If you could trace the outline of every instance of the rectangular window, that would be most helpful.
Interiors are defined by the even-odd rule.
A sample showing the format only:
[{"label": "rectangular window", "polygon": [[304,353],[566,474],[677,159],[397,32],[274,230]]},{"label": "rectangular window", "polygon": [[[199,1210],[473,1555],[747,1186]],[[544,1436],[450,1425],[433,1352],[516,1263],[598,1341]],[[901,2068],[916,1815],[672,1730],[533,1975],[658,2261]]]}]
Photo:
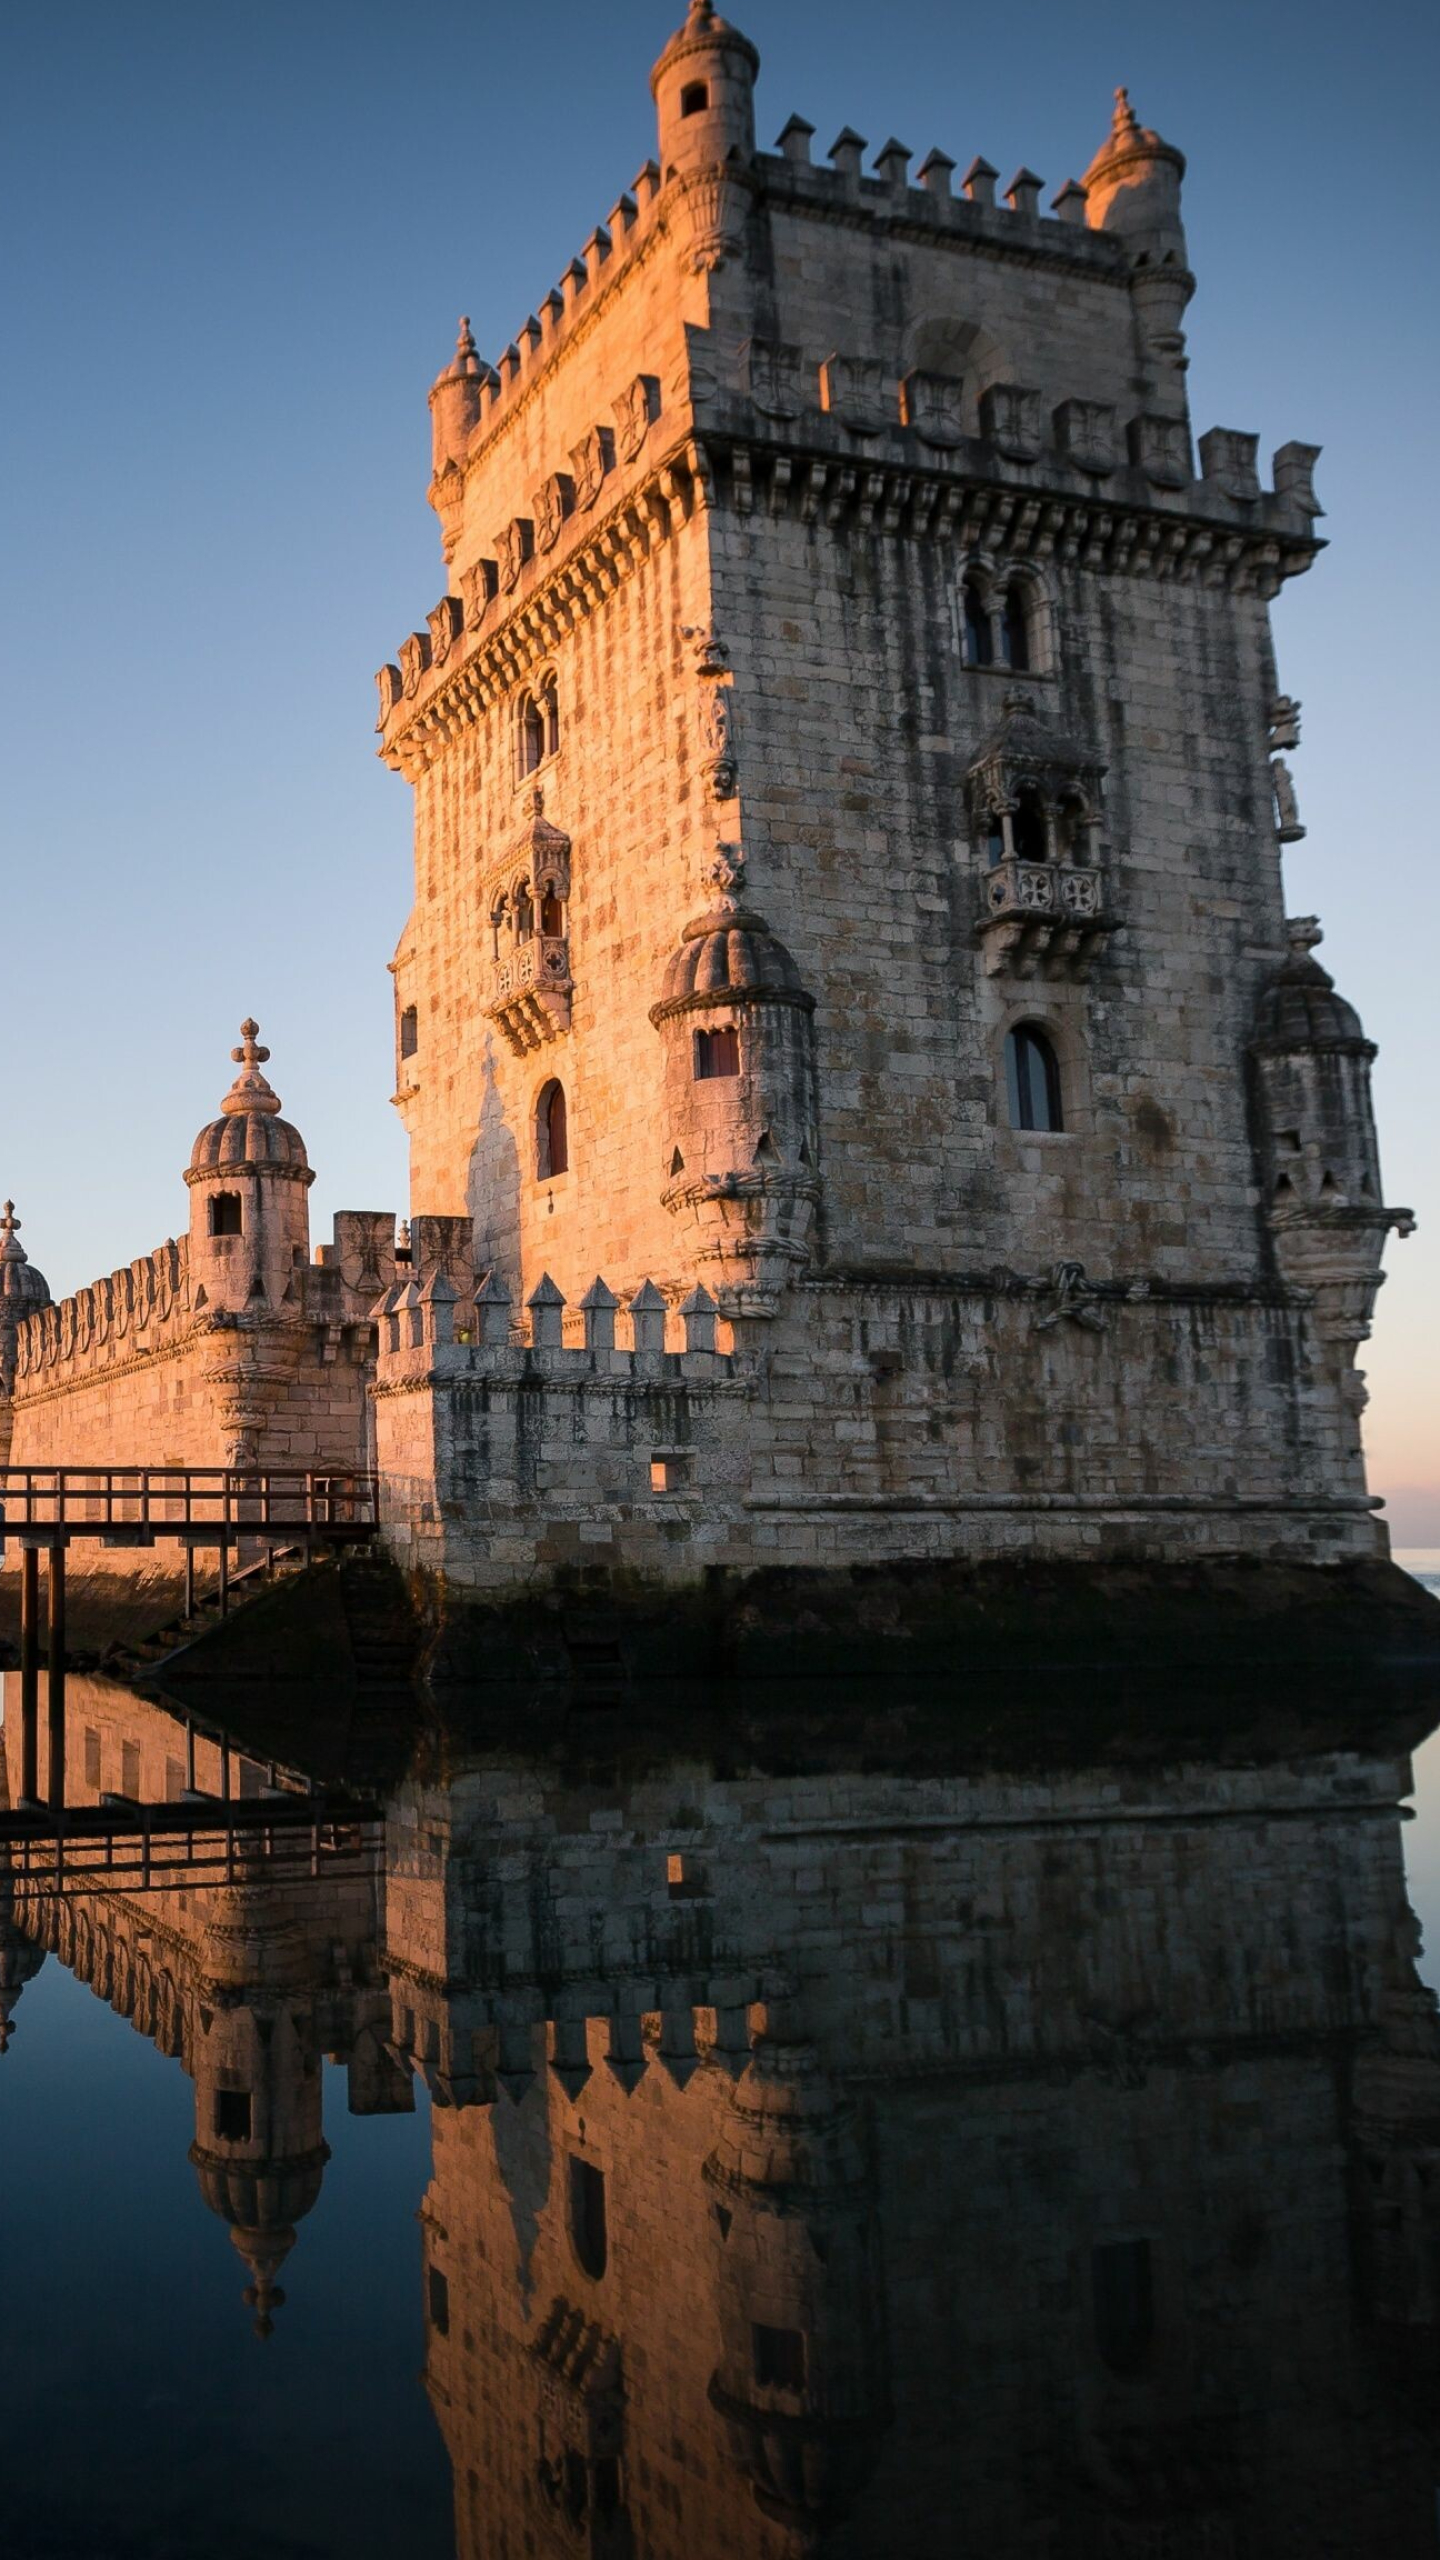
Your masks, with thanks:
[{"label": "rectangular window", "polygon": [[234,1192],[222,1191],[212,1195],[209,1206],[209,1232],[214,1237],[239,1236],[243,1230],[241,1197]]},{"label": "rectangular window", "polygon": [[449,2313],[448,2280],[441,2270],[431,2267],[428,2272],[428,2302],[430,2326],[437,2335],[446,2336],[449,2332]]},{"label": "rectangular window", "polygon": [[801,2392],[805,2387],[806,2353],[804,2334],[798,2330],[753,2323],[752,2328],[752,2345],[755,2383],[759,2387]]},{"label": "rectangular window", "polygon": [[571,2155],[569,2166],[571,2236],[577,2259],[586,2274],[597,2279],[605,2274],[608,2252],[605,2176],[591,2161]]},{"label": "rectangular window", "polygon": [[101,1740],[98,1730],[86,1729],[84,1735],[84,1776],[86,1785],[98,1790],[102,1783]]},{"label": "rectangular window", "polygon": [[695,1080],[736,1077],[740,1072],[738,1028],[733,1025],[695,1032]]},{"label": "rectangular window", "polygon": [[1117,2374],[1133,2373],[1143,2362],[1153,2339],[1154,2313],[1150,2242],[1139,2238],[1102,2244],[1092,2251],[1092,2278],[1097,2346],[1106,2365]]},{"label": "rectangular window", "polygon": [[216,2138],[229,2142],[247,2142],[251,2139],[252,2119],[252,2099],[249,2091],[218,2090],[215,2097],[214,2128]]}]

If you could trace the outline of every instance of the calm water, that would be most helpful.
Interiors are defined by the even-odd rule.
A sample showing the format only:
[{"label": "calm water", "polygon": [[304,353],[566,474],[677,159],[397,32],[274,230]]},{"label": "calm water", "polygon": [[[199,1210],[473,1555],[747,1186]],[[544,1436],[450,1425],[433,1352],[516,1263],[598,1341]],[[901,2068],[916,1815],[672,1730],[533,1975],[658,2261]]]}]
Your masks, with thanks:
[{"label": "calm water", "polygon": [[[1440,1949],[1440,1745],[1420,1748],[1415,1821],[1399,1816],[1414,1711],[1193,1723],[1170,1752],[1117,1744],[1090,1768],[1011,1768],[921,1703],[809,1701],[772,1731],[679,1715],[640,1738],[609,1712],[531,1714],[515,1731],[351,1737],[345,1775],[375,1788],[384,1822],[336,1838],[317,1879],[269,1843],[157,1880],[106,1868],[58,1897],[0,1866],[0,2007],[10,2024],[0,2068],[0,2549],[8,2560],[365,2560],[522,2560],[522,2555],[1089,2555],[1435,2554],[1440,2425],[1440,2053],[1405,1894]],[[97,1681],[71,1681],[68,1796],[174,1797],[189,1747],[180,1715]],[[273,1750],[274,1699],[231,1716],[238,1740]],[[6,1680],[10,1802],[19,1794],[16,1681]],[[219,1787],[219,1752],[201,1737],[195,1781]],[[236,1756],[230,1782],[248,1794],[269,1772]]]}]

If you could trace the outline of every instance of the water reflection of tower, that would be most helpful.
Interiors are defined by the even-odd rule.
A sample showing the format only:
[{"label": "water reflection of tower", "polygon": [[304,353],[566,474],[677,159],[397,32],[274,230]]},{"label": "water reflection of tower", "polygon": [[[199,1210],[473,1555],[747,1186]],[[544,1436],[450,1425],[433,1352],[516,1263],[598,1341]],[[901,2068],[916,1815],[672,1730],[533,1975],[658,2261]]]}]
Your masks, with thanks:
[{"label": "water reflection of tower", "polygon": [[[34,1979],[44,1962],[45,1950],[30,1937],[17,1910],[12,1863],[8,1855],[0,1849],[0,2057],[6,2052],[14,2032],[13,2021],[15,2008],[26,1985]],[[0,1750],[0,1810],[8,1811],[11,1803],[7,1756]]]}]

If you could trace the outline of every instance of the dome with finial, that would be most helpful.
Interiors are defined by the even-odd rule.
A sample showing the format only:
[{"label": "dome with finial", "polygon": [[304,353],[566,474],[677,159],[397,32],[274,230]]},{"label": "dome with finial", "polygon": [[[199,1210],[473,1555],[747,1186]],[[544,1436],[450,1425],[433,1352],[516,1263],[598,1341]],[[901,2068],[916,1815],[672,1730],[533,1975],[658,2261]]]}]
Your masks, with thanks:
[{"label": "dome with finial", "polygon": [[309,1176],[308,1158],[301,1134],[280,1115],[280,1100],[261,1071],[271,1052],[258,1041],[258,1024],[250,1017],[241,1025],[241,1044],[230,1052],[240,1071],[221,1103],[219,1116],[201,1129],[194,1143],[188,1178],[251,1168],[291,1170]]},{"label": "dome with finial", "polygon": [[1152,129],[1141,126],[1131,103],[1127,87],[1116,88],[1110,132],[1086,172],[1083,183],[1087,191],[1114,178],[1129,164],[1167,160],[1182,177],[1186,166],[1183,154]]},{"label": "dome with finial", "polygon": [[229,2159],[195,2142],[189,2153],[206,2207],[229,2225],[231,2241],[253,2278],[242,2297],[255,2313],[256,2335],[268,2337],[273,2327],[273,2312],[286,2298],[274,2279],[297,2239],[295,2225],[312,2210],[319,2197],[330,2152],[325,2142],[294,2158]]},{"label": "dome with finial", "polygon": [[1336,993],[1333,979],[1314,956],[1314,949],[1324,936],[1315,917],[1288,920],[1289,957],[1261,996],[1257,1012],[1254,1048],[1276,1052],[1338,1050],[1374,1056],[1374,1045],[1366,1040],[1357,1010]]},{"label": "dome with finial", "polygon": [[469,315],[462,315],[459,321],[457,343],[453,358],[437,378],[436,388],[445,383],[458,380],[480,380],[484,371],[472,333]]},{"label": "dome with finial", "polygon": [[717,13],[712,0],[691,0],[685,22],[672,36],[655,65],[651,75],[652,94],[656,91],[662,78],[686,56],[703,50],[735,52],[748,62],[751,79],[758,73],[760,57],[757,49],[748,37]]},{"label": "dome with finial", "polygon": [[17,1323],[51,1302],[51,1293],[43,1274],[30,1262],[18,1239],[20,1220],[15,1216],[15,1202],[6,1199],[0,1219],[0,1313]]},{"label": "dome with finial", "polygon": [[681,942],[668,964],[659,1001],[650,1012],[656,1025],[675,1013],[704,1005],[766,1001],[794,1004],[810,1011],[814,1000],[804,988],[797,962],[761,916],[740,903],[745,877],[743,860],[727,846],[721,848],[706,877],[719,894],[718,904],[683,927]]}]

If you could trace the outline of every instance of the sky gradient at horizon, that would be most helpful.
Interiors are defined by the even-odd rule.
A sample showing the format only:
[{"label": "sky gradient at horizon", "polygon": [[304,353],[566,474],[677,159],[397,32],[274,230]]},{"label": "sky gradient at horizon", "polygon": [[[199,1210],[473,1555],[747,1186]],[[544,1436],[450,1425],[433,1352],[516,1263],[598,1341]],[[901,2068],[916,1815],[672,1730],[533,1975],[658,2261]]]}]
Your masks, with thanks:
[{"label": "sky gradient at horizon", "polygon": [[[123,15],[84,0],[64,17],[32,12],[9,31],[10,109],[0,172],[12,242],[3,445],[10,749],[3,793],[9,964],[1,1041],[0,1195],[15,1194],[28,1247],[58,1294],[149,1249],[185,1223],[188,1147],[224,1088],[241,1015],[259,1015],[275,1082],[317,1165],[314,1232],[341,1206],[405,1206],[403,1135],[391,1110],[390,956],[410,902],[409,792],[374,760],[372,673],[444,589],[437,530],[427,508],[428,390],[468,309],[482,353],[497,355],[654,146],[647,71],[682,9],[617,0],[603,14],[558,0],[543,19],[445,0],[408,22],[374,0],[257,1],[241,18],[141,0]],[[1427,123],[1440,65],[1440,12],[1378,0],[1361,21],[1334,0],[1218,0],[1203,16],[1123,5],[964,14],[921,0],[815,9],[769,0],[735,12],[762,52],[758,132],[767,147],[793,109],[815,122],[817,153],[846,122],[884,139],[1045,171],[1047,199],[1099,146],[1116,82],[1189,160],[1184,209],[1198,291],[1188,317],[1194,422],[1259,430],[1262,461],[1292,436],[1324,445],[1317,479],[1332,548],[1275,606],[1281,683],[1304,702],[1304,744],[1292,761],[1309,836],[1286,854],[1288,911],[1322,915],[1325,961],[1381,1046],[1376,1082],[1387,1196],[1420,1213],[1420,1235],[1392,1247],[1368,1368],[1371,1470],[1403,1544],[1440,1544],[1440,1383],[1431,1316],[1440,1261],[1432,981],[1438,909],[1426,737],[1437,676],[1433,445],[1438,393]]]}]

